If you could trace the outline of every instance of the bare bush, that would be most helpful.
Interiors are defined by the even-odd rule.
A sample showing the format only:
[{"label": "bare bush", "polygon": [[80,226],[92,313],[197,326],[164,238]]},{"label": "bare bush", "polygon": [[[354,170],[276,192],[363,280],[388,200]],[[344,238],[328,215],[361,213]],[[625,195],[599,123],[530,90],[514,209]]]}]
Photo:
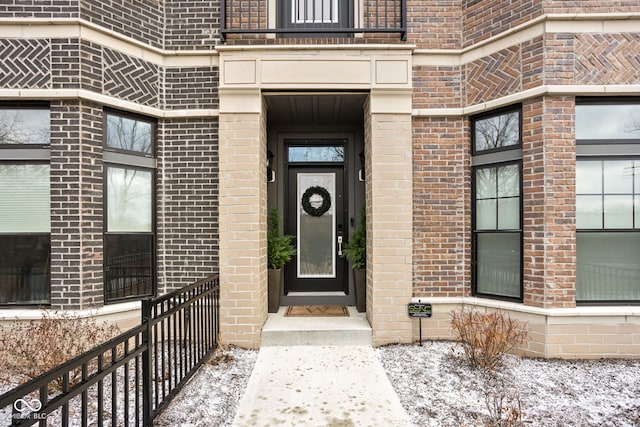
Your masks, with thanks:
[{"label": "bare bush", "polygon": [[463,349],[463,357],[473,366],[492,371],[502,363],[503,355],[524,342],[528,335],[526,324],[510,318],[510,316],[501,312],[481,313],[476,310],[462,310],[451,312],[451,326],[454,333],[460,341]]},{"label": "bare bush", "polygon": [[519,391],[515,387],[503,385],[496,389],[489,388],[485,393],[485,403],[489,413],[489,425],[493,427],[519,427],[524,425],[524,413],[522,407],[522,403]]},{"label": "bare bush", "polygon": [[[85,352],[116,336],[120,331],[116,326],[105,323],[98,324],[94,318],[82,318],[66,313],[43,311],[42,319],[28,322],[21,322],[17,320],[9,326],[0,329],[0,382],[8,384],[17,379],[22,382],[32,379]],[[81,369],[79,368],[70,373],[69,383],[74,384],[81,379]],[[62,388],[62,379],[58,379],[57,385]]]}]

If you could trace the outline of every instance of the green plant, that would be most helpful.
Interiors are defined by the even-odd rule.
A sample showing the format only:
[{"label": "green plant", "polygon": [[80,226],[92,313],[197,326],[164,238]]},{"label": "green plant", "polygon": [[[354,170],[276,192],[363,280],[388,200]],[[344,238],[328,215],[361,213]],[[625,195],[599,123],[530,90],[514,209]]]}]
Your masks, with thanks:
[{"label": "green plant", "polygon": [[473,366],[492,371],[502,363],[503,355],[525,341],[528,335],[526,324],[510,318],[510,316],[501,312],[481,313],[474,310],[466,310],[462,309],[451,313],[451,328],[462,344],[464,358]]},{"label": "green plant", "polygon": [[[25,322],[16,321],[0,331],[0,383],[10,384],[17,377],[20,381],[32,379],[91,349],[116,336],[119,332],[117,327],[106,323],[98,324],[94,318],[82,318],[66,313],[43,311],[42,319]],[[71,386],[81,380],[81,367],[70,372],[69,379]],[[63,383],[62,378],[58,378],[55,385],[61,389]]]},{"label": "green plant", "polygon": [[356,230],[350,237],[348,242],[344,245],[343,250],[344,255],[351,263],[353,269],[359,269],[364,268],[366,261],[366,212],[364,206],[360,212],[358,228]]},{"label": "green plant", "polygon": [[268,267],[270,269],[278,269],[291,260],[292,256],[296,254],[296,250],[292,243],[294,236],[288,235],[282,235],[280,227],[280,216],[277,208],[273,208],[268,212],[267,243]]}]

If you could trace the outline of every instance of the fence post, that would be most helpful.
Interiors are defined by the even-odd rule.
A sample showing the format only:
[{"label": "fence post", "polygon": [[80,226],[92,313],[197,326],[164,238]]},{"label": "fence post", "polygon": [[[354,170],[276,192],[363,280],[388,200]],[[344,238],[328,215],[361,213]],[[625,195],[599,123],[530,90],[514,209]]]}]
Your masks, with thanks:
[{"label": "fence post", "polygon": [[153,397],[152,394],[152,350],[151,352],[152,342],[151,309],[152,305],[151,299],[142,299],[142,324],[145,326],[142,333],[142,342],[145,348],[142,354],[142,371],[143,391],[142,395],[143,401],[143,425],[146,427],[151,427],[151,418]]}]

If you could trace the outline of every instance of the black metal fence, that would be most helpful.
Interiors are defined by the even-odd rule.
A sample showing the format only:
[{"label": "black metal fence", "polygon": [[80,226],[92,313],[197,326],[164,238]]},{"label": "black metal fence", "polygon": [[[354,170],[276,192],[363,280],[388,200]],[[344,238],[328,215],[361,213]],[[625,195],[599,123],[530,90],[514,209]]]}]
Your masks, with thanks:
[{"label": "black metal fence", "polygon": [[41,426],[86,426],[90,425],[133,426],[150,426],[156,415],[174,397],[202,363],[208,354],[216,348],[219,331],[219,277],[215,275],[161,297],[142,301],[142,323],[117,337],[0,396],[0,421],[1,425],[26,426],[37,423]]},{"label": "black metal fence", "polygon": [[407,30],[407,0],[277,0],[274,7],[270,7],[273,3],[266,0],[222,0],[221,5],[221,35],[223,42],[230,34],[276,34],[289,37],[303,36],[336,35],[343,37],[359,33],[395,33],[400,35],[402,40],[406,40]]}]

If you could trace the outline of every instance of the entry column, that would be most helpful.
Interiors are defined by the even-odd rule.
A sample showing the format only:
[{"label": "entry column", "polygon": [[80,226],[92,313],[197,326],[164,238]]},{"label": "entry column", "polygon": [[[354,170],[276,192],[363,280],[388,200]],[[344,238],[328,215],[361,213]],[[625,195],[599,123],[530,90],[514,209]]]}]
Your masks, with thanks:
[{"label": "entry column", "polygon": [[261,329],[267,317],[266,186],[266,122],[263,102],[259,89],[221,89],[220,94],[219,138],[219,245],[220,249],[219,260],[221,291],[220,327],[222,343],[249,348],[259,348]]},{"label": "entry column", "polygon": [[412,157],[411,89],[405,90],[372,90],[369,101],[365,129],[367,231],[367,316],[372,327],[374,346],[400,342],[412,342],[412,323],[406,312],[406,304],[412,300],[412,234],[413,230]]}]

